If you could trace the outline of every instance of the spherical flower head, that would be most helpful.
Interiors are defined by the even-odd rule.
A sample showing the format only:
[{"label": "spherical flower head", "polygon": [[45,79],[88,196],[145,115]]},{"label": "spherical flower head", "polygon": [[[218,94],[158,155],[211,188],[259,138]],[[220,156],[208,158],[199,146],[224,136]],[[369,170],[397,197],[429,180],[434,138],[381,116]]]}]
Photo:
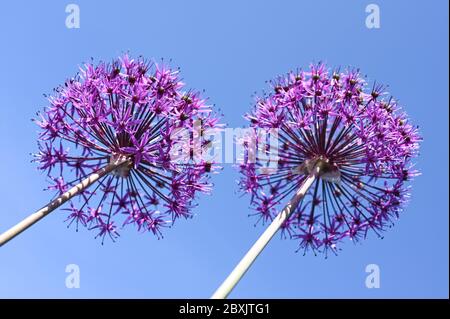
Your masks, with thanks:
[{"label": "spherical flower head", "polygon": [[[377,84],[369,86],[357,70],[331,71],[323,64],[315,64],[307,71],[292,72],[271,82],[271,91],[257,98],[253,110],[246,116],[255,132],[257,148],[246,147],[246,159],[254,157],[255,161],[246,161],[240,165],[241,179],[239,183],[242,191],[251,194],[251,203],[263,221],[272,220],[279,210],[291,197],[315,167],[320,167],[320,174],[301,203],[282,227],[282,234],[299,240],[299,249],[303,251],[324,252],[326,256],[329,251],[337,252],[339,242],[345,238],[355,241],[365,237],[370,230],[381,237],[383,231],[390,227],[398,217],[409,196],[407,182],[419,173],[413,169],[412,161],[417,155],[421,139],[417,127],[413,126],[396,101],[385,92],[385,87]],[[277,132],[277,146],[270,145],[267,150],[276,148],[278,157],[268,161],[254,154],[266,141],[255,131],[270,130]]]},{"label": "spherical flower head", "polygon": [[[62,193],[101,168],[120,159],[124,159],[125,163],[115,169],[72,201],[68,218],[69,226],[73,224],[97,230],[99,237],[115,239],[119,234],[119,228],[132,224],[139,230],[161,236],[161,227],[169,226],[180,217],[189,218],[198,192],[209,192],[211,187],[207,177],[218,168],[214,163],[205,161],[202,156],[183,156],[184,161],[174,160],[174,155],[187,149],[192,153],[194,128],[200,126],[202,131],[220,129],[219,119],[198,92],[184,89],[184,85],[179,78],[179,72],[161,64],[151,63],[142,58],[132,59],[126,54],[110,63],[85,63],[77,76],[68,80],[48,97],[49,105],[39,114],[36,122],[41,130],[38,141],[39,153],[34,155],[40,169],[46,172],[52,181],[50,188]],[[186,138],[179,139],[182,132]],[[204,136],[195,136],[198,140]]]}]

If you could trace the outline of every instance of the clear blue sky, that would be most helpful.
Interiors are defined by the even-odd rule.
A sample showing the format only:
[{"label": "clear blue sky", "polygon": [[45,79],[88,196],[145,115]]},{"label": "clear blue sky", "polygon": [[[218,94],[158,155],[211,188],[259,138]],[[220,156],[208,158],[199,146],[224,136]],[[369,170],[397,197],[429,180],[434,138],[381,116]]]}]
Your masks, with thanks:
[{"label": "clear blue sky", "polygon": [[[245,124],[242,114],[250,107],[252,93],[266,87],[265,81],[289,70],[322,60],[333,66],[357,66],[371,79],[390,85],[390,91],[399,99],[414,122],[420,125],[424,140],[417,166],[423,174],[414,181],[411,203],[396,226],[381,240],[372,237],[358,245],[347,243],[338,257],[324,258],[294,253],[298,242],[278,239],[272,241],[230,297],[305,298],[336,297],[386,298],[399,297],[448,297],[449,249],[449,180],[448,1],[166,1],[72,1],[81,7],[81,29],[65,28],[65,1],[34,2],[18,0],[2,2],[0,13],[1,72],[0,81],[0,143],[1,193],[0,231],[4,230],[46,203],[51,195],[41,190],[47,185],[45,176],[38,172],[29,155],[36,150],[37,127],[29,120],[46,101],[42,95],[75,73],[80,63],[92,57],[108,60],[128,50],[134,55],[173,58],[172,66],[181,66],[182,74],[189,87],[204,89],[212,102],[222,109],[228,126],[237,127]],[[262,227],[253,227],[254,219],[248,218],[248,198],[236,195],[237,172],[227,164],[221,175],[214,176],[215,188],[212,196],[202,196],[194,220],[181,221],[161,240],[127,229],[116,244],[108,242],[102,247],[93,232],[68,230],[63,222],[66,212],[57,211],[0,249],[0,297],[53,297],[198,298],[209,297],[262,231]],[[365,288],[366,264],[378,264],[381,272],[381,286],[378,290]],[[365,7],[370,3],[378,4],[381,11],[381,29],[367,29]],[[66,264],[80,265],[80,289],[66,289]]]}]

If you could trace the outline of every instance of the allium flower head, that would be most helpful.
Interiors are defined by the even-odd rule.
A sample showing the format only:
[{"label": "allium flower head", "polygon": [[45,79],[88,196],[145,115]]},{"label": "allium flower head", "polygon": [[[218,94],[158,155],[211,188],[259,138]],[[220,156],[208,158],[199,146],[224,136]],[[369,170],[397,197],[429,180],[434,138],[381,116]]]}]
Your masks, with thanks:
[{"label": "allium flower head", "polygon": [[[181,150],[192,147],[195,133],[193,129],[195,125],[201,126],[200,136],[206,130],[219,129],[218,119],[198,92],[184,90],[177,70],[149,62],[142,58],[133,59],[125,55],[111,63],[85,64],[77,76],[68,80],[48,97],[49,104],[36,120],[41,129],[38,142],[39,153],[35,155],[39,168],[47,173],[52,183],[48,188],[61,193],[107,165],[116,161],[124,162],[99,180],[97,184],[86,190],[78,198],[82,202],[72,201],[68,212],[67,225],[85,226],[96,231],[103,240],[107,236],[114,240],[119,234],[119,228],[132,224],[140,231],[147,231],[160,237],[161,227],[168,226],[180,217],[191,217],[191,210],[195,205],[194,201],[198,192],[209,192],[211,187],[208,181],[208,174],[218,168],[212,163],[189,155],[183,163],[172,159]],[[187,132],[187,141],[180,142],[179,131]]]},{"label": "allium flower head", "polygon": [[[320,177],[315,180],[305,197],[282,227],[283,236],[287,235],[299,241],[299,249],[305,252],[309,250],[336,253],[338,242],[345,238],[355,241],[365,237],[370,231],[381,237],[383,231],[394,223],[409,195],[407,182],[419,173],[413,169],[412,159],[417,155],[421,138],[416,127],[412,125],[395,100],[386,94],[384,86],[377,84],[369,86],[357,70],[348,70],[344,72],[328,70],[324,64],[311,65],[308,71],[291,72],[272,82],[271,92],[257,98],[253,111],[245,116],[255,130],[278,129],[278,157],[275,168],[267,169],[268,163],[256,157],[256,161],[243,163],[240,167],[241,175],[240,186],[243,191],[251,194],[251,203],[256,209],[256,213],[262,221],[272,220],[277,213],[278,205],[286,203],[315,167],[320,167]],[[266,143],[260,139],[256,143]]]}]

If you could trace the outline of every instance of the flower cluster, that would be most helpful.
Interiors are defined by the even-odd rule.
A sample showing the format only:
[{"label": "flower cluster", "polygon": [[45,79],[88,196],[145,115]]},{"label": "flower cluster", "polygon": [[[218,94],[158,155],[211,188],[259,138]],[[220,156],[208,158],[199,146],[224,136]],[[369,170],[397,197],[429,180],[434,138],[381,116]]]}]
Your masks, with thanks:
[{"label": "flower cluster", "polygon": [[[52,182],[48,189],[56,190],[60,194],[90,175],[120,157],[127,158],[126,163],[100,179],[98,184],[80,193],[81,205],[71,202],[68,219],[69,226],[75,222],[77,230],[80,225],[97,230],[102,242],[107,235],[113,240],[119,235],[118,227],[133,224],[138,230],[147,231],[161,237],[161,227],[168,226],[180,217],[191,218],[191,210],[194,206],[197,193],[211,191],[207,176],[218,168],[214,163],[203,160],[202,156],[193,158],[193,140],[200,140],[200,147],[209,145],[207,139],[202,136],[205,130],[220,129],[218,118],[197,91],[185,91],[177,70],[172,70],[166,66],[154,64],[142,58],[132,59],[125,55],[111,63],[85,64],[78,75],[54,90],[54,94],[48,97],[49,104],[35,121],[41,129],[38,142],[39,150],[35,157],[40,169],[47,173]],[[174,161],[172,157],[187,148],[189,155],[182,161]],[[181,140],[179,132],[185,132],[185,138]],[[200,130],[195,131],[193,126],[199,126]]]},{"label": "flower cluster", "polygon": [[[308,71],[291,72],[271,82],[272,91],[257,98],[253,110],[246,116],[255,130],[276,129],[278,133],[276,150],[278,154],[274,169],[268,169],[269,163],[258,158],[253,162],[249,161],[240,165],[241,179],[239,183],[241,190],[251,194],[251,203],[256,209],[256,214],[264,221],[269,221],[276,216],[278,205],[286,203],[307,177],[316,162],[326,163],[320,177],[314,183],[301,203],[282,227],[282,233],[300,241],[299,247],[305,254],[308,250],[325,252],[338,250],[337,243],[345,237],[355,241],[366,236],[370,230],[382,237],[381,233],[397,219],[404,203],[409,198],[407,181],[418,174],[410,160],[417,156],[420,139],[417,127],[412,125],[395,100],[386,94],[384,86],[376,84],[369,86],[357,70],[335,71],[328,70],[324,64],[311,65]],[[267,151],[273,151],[274,145],[267,147]],[[256,143],[266,143],[261,139]]]}]

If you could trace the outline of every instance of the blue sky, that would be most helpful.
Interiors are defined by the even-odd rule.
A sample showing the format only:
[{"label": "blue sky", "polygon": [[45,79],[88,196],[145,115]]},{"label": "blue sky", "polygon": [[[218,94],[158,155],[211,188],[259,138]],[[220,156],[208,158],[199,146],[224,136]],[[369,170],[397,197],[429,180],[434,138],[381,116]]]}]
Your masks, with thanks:
[{"label": "blue sky", "polygon": [[[398,223],[380,240],[373,236],[360,244],[345,243],[339,256],[327,259],[295,253],[297,242],[275,238],[229,297],[294,298],[447,298],[449,291],[449,205],[448,190],[449,182],[448,1],[208,1],[72,1],[80,6],[80,29],[67,29],[65,7],[72,2],[60,1],[31,2],[18,0],[2,3],[0,14],[1,71],[0,82],[0,141],[1,193],[0,232],[5,230],[49,201],[50,194],[41,190],[47,186],[45,176],[36,170],[29,153],[36,151],[37,128],[30,120],[46,102],[43,95],[75,73],[82,62],[91,58],[108,60],[128,50],[134,55],[172,59],[172,66],[179,66],[188,87],[204,90],[210,101],[222,110],[228,126],[237,127],[246,124],[242,116],[250,107],[253,93],[266,87],[265,81],[296,67],[305,67],[311,62],[324,61],[331,66],[358,66],[368,78],[389,85],[391,93],[398,98],[414,122],[419,125],[424,138],[417,166],[423,174],[414,181],[411,203]],[[162,240],[127,229],[118,242],[101,245],[94,232],[66,230],[64,210],[55,212],[0,249],[0,297],[67,298],[97,297],[150,298],[208,298],[262,231],[263,227],[253,227],[255,220],[248,217],[248,198],[236,194],[237,172],[229,165],[225,165],[223,172],[213,178],[215,185],[213,196],[201,196],[194,220],[180,221]],[[380,6],[381,29],[367,29],[365,7],[372,2]],[[377,264],[380,268],[380,289],[368,289],[365,285],[367,264]],[[65,284],[67,264],[77,264],[80,269],[80,289],[68,289]]]}]

